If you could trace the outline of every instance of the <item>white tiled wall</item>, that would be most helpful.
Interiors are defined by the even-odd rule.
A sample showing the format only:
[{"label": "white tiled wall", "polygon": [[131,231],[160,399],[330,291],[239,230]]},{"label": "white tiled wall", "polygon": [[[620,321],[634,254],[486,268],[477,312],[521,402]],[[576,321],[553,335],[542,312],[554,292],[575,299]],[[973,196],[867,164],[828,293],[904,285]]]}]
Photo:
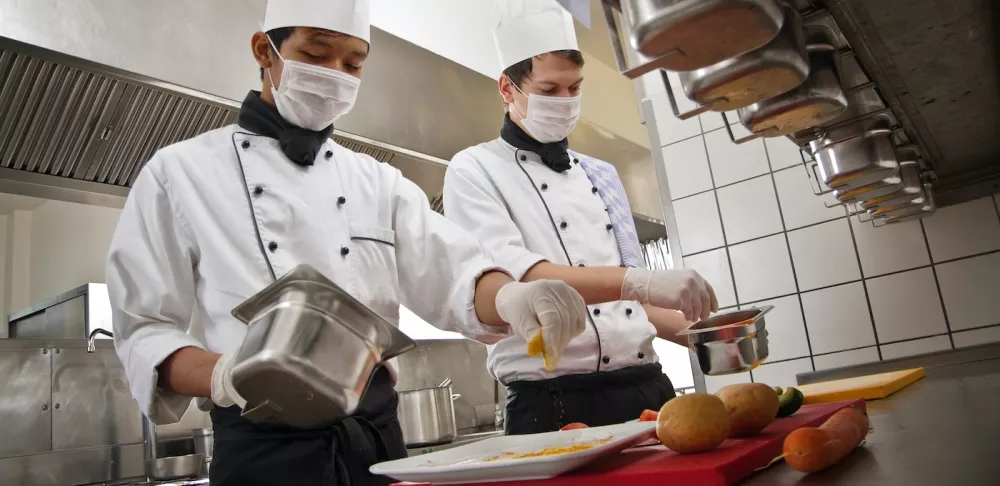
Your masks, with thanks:
[{"label": "white tiled wall", "polygon": [[730,245],[781,232],[783,228],[773,183],[770,174],[718,189],[717,194],[721,216],[725,229],[726,240]]},{"label": "white tiled wall", "polygon": [[[718,113],[709,113],[681,122],[673,117],[656,73],[644,80],[656,113],[653,120],[662,150],[674,213],[685,266],[701,272],[717,290],[721,307],[775,305],[767,319],[771,352],[770,360],[752,373],[705,378],[709,392],[732,382],[759,381],[774,385],[793,384],[797,373],[1000,341],[1000,195],[945,208],[924,220],[876,228],[848,217],[842,207],[826,208],[832,198],[815,195],[797,147],[785,138],[752,141],[741,146],[731,143]],[[746,132],[733,113],[727,115],[737,138]]]}]

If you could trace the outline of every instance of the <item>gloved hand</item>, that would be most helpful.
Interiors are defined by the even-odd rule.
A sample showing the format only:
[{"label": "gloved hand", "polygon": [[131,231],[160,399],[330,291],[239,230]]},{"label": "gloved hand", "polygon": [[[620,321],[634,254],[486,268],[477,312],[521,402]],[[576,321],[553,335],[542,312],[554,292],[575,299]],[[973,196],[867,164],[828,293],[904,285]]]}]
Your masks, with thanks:
[{"label": "gloved hand", "polygon": [[539,280],[531,282],[511,282],[502,287],[497,294],[495,302],[497,311],[502,320],[508,323],[516,334],[529,342],[529,354],[535,354],[535,349],[540,348],[547,370],[554,370],[565,348],[572,339],[582,333],[585,329],[588,311],[585,302],[578,292],[563,282],[552,280]]},{"label": "gloved hand", "polygon": [[233,386],[231,369],[234,352],[230,352],[222,355],[213,369],[211,388],[211,400],[199,400],[198,407],[204,411],[210,410],[213,403],[218,407],[227,408],[237,404],[240,408],[245,408],[246,404],[246,400],[240,396]]},{"label": "gloved hand", "polygon": [[621,300],[631,300],[661,308],[679,310],[687,321],[694,322],[708,318],[710,313],[718,311],[718,302],[712,286],[693,270],[650,270],[639,268],[628,268],[621,289]]}]

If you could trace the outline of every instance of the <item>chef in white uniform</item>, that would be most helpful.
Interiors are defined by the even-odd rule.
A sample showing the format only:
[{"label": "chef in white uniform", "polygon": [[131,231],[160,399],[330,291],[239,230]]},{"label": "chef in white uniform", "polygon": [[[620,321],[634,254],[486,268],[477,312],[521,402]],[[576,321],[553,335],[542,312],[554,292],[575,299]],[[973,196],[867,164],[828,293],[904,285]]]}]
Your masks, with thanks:
[{"label": "chef in white uniform", "polygon": [[519,280],[560,279],[577,288],[590,307],[587,331],[570,343],[556,369],[547,369],[539,359],[526,354],[524,339],[512,335],[489,348],[488,367],[493,376],[508,387],[505,429],[512,434],[544,432],[578,421],[592,426],[619,423],[637,418],[644,408],[657,410],[675,394],[669,379],[663,373],[651,343],[656,336],[675,341],[678,330],[718,309],[713,288],[692,270],[648,271],[644,266],[628,202],[614,168],[608,163],[568,150],[567,138],[579,118],[584,60],[578,49],[572,17],[552,0],[497,0],[494,9],[494,37],[504,71],[497,82],[500,94],[508,108],[499,138],[462,151],[453,158],[446,173],[443,197],[445,216],[477,234],[499,262]]},{"label": "chef in white uniform", "polygon": [[234,124],[159,150],[142,170],[132,188],[111,245],[107,271],[117,351],[125,367],[132,392],[144,413],[158,423],[176,422],[195,396],[210,409],[216,439],[210,480],[213,486],[387,484],[389,480],[368,474],[370,464],[406,455],[396,413],[397,401],[392,370],[378,368],[355,415],[319,430],[300,430],[278,423],[254,423],[240,416],[244,401],[232,387],[231,358],[246,334],[246,326],[229,314],[234,307],[301,263],[309,264],[390,321],[397,321],[401,302],[427,321],[488,344],[516,334],[528,339],[541,334],[547,351],[555,355],[586,326],[586,307],[579,293],[560,281],[517,283],[490,258],[471,234],[432,211],[424,194],[393,167],[347,149],[329,139],[335,120],[353,107],[369,46],[368,0],[270,0],[262,32],[252,35],[252,52],[262,69],[262,92],[249,92]]}]

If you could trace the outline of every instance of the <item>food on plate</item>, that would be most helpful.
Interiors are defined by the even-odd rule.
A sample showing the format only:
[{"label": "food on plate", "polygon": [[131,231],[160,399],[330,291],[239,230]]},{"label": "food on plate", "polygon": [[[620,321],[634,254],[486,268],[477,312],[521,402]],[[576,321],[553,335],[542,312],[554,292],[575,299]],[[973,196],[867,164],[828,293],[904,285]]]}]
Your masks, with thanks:
[{"label": "food on plate", "polygon": [[550,371],[555,370],[556,364],[557,363],[551,362],[545,351],[545,344],[543,338],[542,333],[538,332],[527,342],[527,354],[530,356],[542,356],[545,368]]},{"label": "food on plate", "polygon": [[731,429],[730,436],[735,437],[743,437],[757,434],[773,421],[779,412],[779,400],[772,387],[759,383],[750,383],[748,384],[734,384],[726,386],[716,392],[728,411]]},{"label": "food on plate", "polygon": [[715,449],[727,438],[730,430],[729,414],[725,405],[720,398],[714,395],[701,393],[695,393],[680,396],[669,401],[659,411],[656,430],[658,438],[668,448],[681,454],[706,452]]},{"label": "food on plate", "polygon": [[532,452],[524,453],[505,452],[499,455],[487,458],[483,462],[494,462],[503,459],[507,459],[516,460],[571,453],[590,449],[607,443],[614,439],[613,435],[601,439],[563,446],[551,447]]},{"label": "food on plate", "polygon": [[779,408],[777,417],[788,417],[795,413],[802,405],[804,401],[804,395],[797,388],[790,387],[782,391],[780,387],[776,387],[775,390],[779,398]]},{"label": "food on plate", "polygon": [[835,413],[824,423],[818,427],[805,427],[794,430],[785,439],[783,446],[784,457],[789,466],[798,471],[810,473],[825,469],[835,464],[845,457],[864,440],[870,428],[866,413],[853,407],[847,407]]},{"label": "food on plate", "polygon": [[652,422],[657,421],[658,417],[658,412],[652,410],[646,409],[641,413],[639,418],[639,422]]},{"label": "food on plate", "polygon": [[577,422],[575,423],[571,423],[564,426],[559,430],[563,431],[589,428],[589,426],[585,424]]}]

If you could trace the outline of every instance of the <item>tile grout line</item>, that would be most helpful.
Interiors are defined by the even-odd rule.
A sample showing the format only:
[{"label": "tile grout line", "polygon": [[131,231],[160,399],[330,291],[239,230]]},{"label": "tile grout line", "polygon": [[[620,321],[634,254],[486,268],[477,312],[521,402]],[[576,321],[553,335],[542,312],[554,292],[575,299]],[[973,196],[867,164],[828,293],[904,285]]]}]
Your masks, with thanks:
[{"label": "tile grout line", "polygon": [[[930,265],[935,284],[935,286],[941,307],[942,312],[945,322],[949,340],[952,349],[956,349],[951,327],[950,320],[939,281],[935,265]],[[927,232],[922,219],[919,219],[918,222],[921,229],[921,233],[926,249],[931,260],[933,263],[933,256],[930,249]]]},{"label": "tile grout line", "polygon": [[947,336],[950,338],[950,332],[943,333],[939,333],[916,337],[886,342],[881,344],[882,346],[898,344],[916,341],[938,337]]},{"label": "tile grout line", "polygon": [[[712,190],[718,189],[722,189],[745,182],[750,180],[768,175],[772,175],[800,167],[798,164],[775,170],[770,170],[766,173],[760,174],[716,187],[714,185],[714,177],[712,182],[713,188],[682,196],[672,199],[674,202],[704,194]],[[697,136],[693,136],[682,141],[689,141]],[[661,149],[665,148],[670,145],[662,146]],[[709,167],[709,172],[711,172],[711,167]],[[770,160],[769,162],[769,170],[770,168]],[[765,145],[765,152],[766,150],[766,143]]]},{"label": "tile grout line", "polygon": [[[793,280],[795,284],[796,298],[799,304],[803,322],[803,329],[806,339],[810,363],[812,370],[815,371],[815,362],[803,303],[800,295],[801,289],[797,275],[795,264],[791,250],[787,227],[784,219],[781,201],[778,195],[777,185],[772,171],[768,176],[770,177],[772,184],[783,232],[786,249],[793,276]],[[768,167],[772,169],[769,152],[766,143],[763,143],[765,155],[768,161]]]},{"label": "tile grout line", "polygon": [[[800,291],[797,294],[811,293],[860,282],[865,281],[869,281],[900,274],[929,268],[936,264],[928,264],[915,267],[909,267],[905,269],[889,272],[882,274],[837,283]],[[993,250],[988,252],[977,254],[946,261],[942,263],[951,263],[955,262],[993,254],[1000,253],[1000,250]],[[755,300],[740,305],[753,305],[765,301],[788,297],[792,295],[796,295],[796,293],[790,293]]]},{"label": "tile grout line", "polygon": [[861,275],[861,281],[865,295],[865,299],[869,314],[878,355],[880,361],[884,360],[878,337],[878,333],[870,297],[866,282],[864,278],[859,251],[853,226],[848,218],[847,224],[851,234],[851,238],[857,261],[859,272]]},{"label": "tile grout line", "polygon": [[966,332],[992,328],[1000,327],[1000,322],[996,322],[998,323],[981,326],[978,326],[965,329],[961,329],[953,333],[962,333]]},{"label": "tile grout line", "polygon": [[[779,231],[729,244],[728,246],[736,246],[756,241],[781,234],[782,233],[790,233],[811,228],[817,226],[849,218],[851,216],[839,216],[839,217],[798,227],[788,230]],[[695,256],[720,249],[728,245],[724,245],[701,250],[683,255],[684,257]],[[995,251],[1000,251],[1000,250],[992,250]]]},{"label": "tile grout line", "polygon": [[[734,305],[739,306],[740,302],[734,270],[724,223],[721,212],[721,206],[718,197],[718,193],[714,188],[715,186],[714,175],[712,171],[710,155],[708,150],[706,137],[702,136],[703,148],[705,152],[706,161],[709,165],[709,175],[711,183],[713,187],[713,196],[715,200],[719,221],[722,231],[723,242],[727,259],[726,263],[729,270],[732,288],[734,296]],[[751,373],[751,382],[753,381],[752,372]]]}]

